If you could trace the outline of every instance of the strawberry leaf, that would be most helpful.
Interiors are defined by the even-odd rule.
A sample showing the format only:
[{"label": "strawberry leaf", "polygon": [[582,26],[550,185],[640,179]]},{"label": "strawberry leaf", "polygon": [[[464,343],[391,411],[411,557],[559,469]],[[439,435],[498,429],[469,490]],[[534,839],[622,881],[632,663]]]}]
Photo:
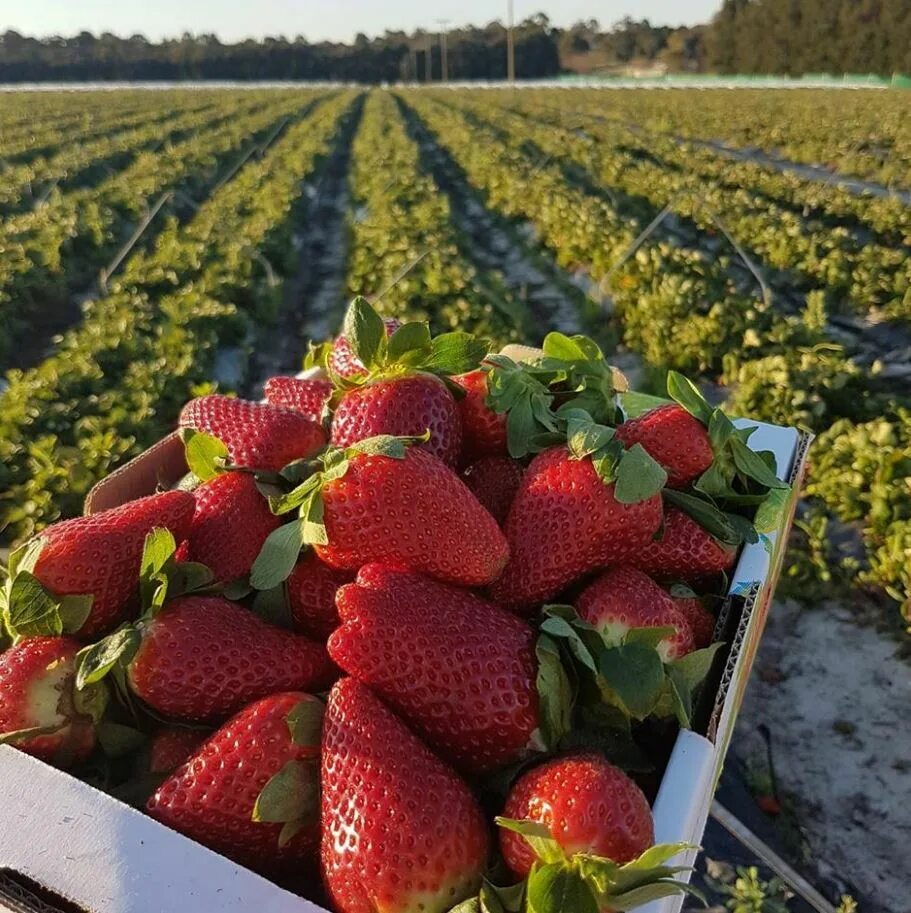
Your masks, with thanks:
[{"label": "strawberry leaf", "polygon": [[314,765],[291,759],[266,783],[256,800],[251,816],[253,821],[260,823],[279,823],[290,826],[283,828],[279,836],[279,847],[288,842],[302,827],[315,820],[318,812],[319,798],[318,778]]},{"label": "strawberry leaf", "polygon": [[721,543],[733,547],[738,547],[743,541],[742,530],[738,530],[732,522],[730,517],[706,500],[681,491],[666,488],[663,493],[664,498],[687,514]]},{"label": "strawberry leaf", "polygon": [[8,590],[5,623],[10,633],[16,637],[58,636],[63,634],[64,628],[60,610],[60,601],[51,594],[30,571],[19,569],[9,584]]},{"label": "strawberry leaf", "polygon": [[187,427],[181,430],[181,437],[185,446],[185,455],[187,464],[194,476],[202,482],[209,481],[225,469],[229,455],[228,447],[219,439],[211,435]]},{"label": "strawberry leaf", "polygon": [[140,592],[143,606],[160,608],[166,598],[168,580],[165,570],[177,547],[173,534],[168,529],[155,528],[145,538],[140,565]]},{"label": "strawberry leaf", "polygon": [[423,367],[432,372],[450,375],[460,374],[477,369],[488,353],[489,345],[486,340],[478,339],[471,334],[457,331],[438,335],[432,339],[430,357],[424,362]]},{"label": "strawberry leaf", "polygon": [[301,550],[306,543],[304,535],[304,521],[297,519],[276,529],[267,537],[251,569],[250,583],[253,588],[259,590],[270,590],[280,585],[291,573],[296,563]]},{"label": "strawberry leaf", "polygon": [[784,489],[788,488],[787,484],[779,479],[760,454],[753,450],[739,438],[733,437],[729,443],[735,464],[740,472],[747,477],[770,489]]},{"label": "strawberry leaf", "polygon": [[668,667],[673,670],[679,681],[691,691],[698,687],[704,680],[710,671],[718,651],[725,645],[721,642],[716,642],[708,647],[696,650],[671,662]]},{"label": "strawberry leaf", "polygon": [[541,738],[549,750],[559,744],[572,727],[572,687],[561,661],[560,652],[556,643],[545,634],[540,636],[536,644],[536,655],[538,666],[536,681],[536,687],[539,697]]},{"label": "strawberry leaf", "polygon": [[75,689],[73,693],[73,705],[77,713],[90,717],[96,725],[100,722],[108,706],[109,692],[106,685],[102,682],[87,686],[82,689]]},{"label": "strawberry leaf", "polygon": [[563,862],[558,862],[534,867],[528,878],[526,906],[529,913],[599,913],[599,906],[592,889],[576,870]]},{"label": "strawberry leaf", "polygon": [[779,529],[789,506],[791,491],[790,487],[773,489],[758,507],[754,519],[754,526],[757,532],[767,534]]},{"label": "strawberry leaf", "polygon": [[342,332],[355,355],[368,371],[384,362],[387,348],[387,337],[385,325],[381,317],[365,298],[359,297],[353,300],[344,318]]},{"label": "strawberry leaf", "polygon": [[512,819],[498,816],[494,819],[498,826],[522,836],[534,852],[539,860],[547,864],[554,863],[565,864],[566,856],[561,846],[553,837],[547,826],[537,821]]},{"label": "strawberry leaf", "polygon": [[324,705],[318,700],[313,699],[299,701],[289,712],[285,717],[292,740],[296,745],[312,747],[318,747],[320,743],[320,737],[324,713]]},{"label": "strawberry leaf", "polygon": [[402,324],[389,338],[387,345],[387,359],[392,364],[406,364],[416,366],[425,364],[432,351],[432,341],[428,324],[423,322],[411,322]]},{"label": "strawberry leaf", "polygon": [[619,398],[624,415],[628,419],[637,417],[663,405],[668,405],[668,400],[666,399],[634,391],[622,392]]},{"label": "strawberry leaf", "polygon": [[681,374],[675,371],[668,371],[667,386],[668,395],[676,402],[708,428],[711,421],[713,410],[694,383]]},{"label": "strawberry leaf", "polygon": [[88,686],[100,681],[117,666],[126,667],[136,654],[142,642],[140,631],[130,625],[106,637],[100,641],[79,651],[76,657],[76,688],[82,690]]},{"label": "strawberry leaf", "polygon": [[676,628],[672,626],[661,626],[659,627],[645,627],[631,628],[626,634],[624,638],[625,643],[631,643],[641,644],[656,649],[664,638],[672,637],[676,632]]},{"label": "strawberry leaf", "polygon": [[580,460],[607,446],[614,438],[614,429],[600,424],[596,424],[588,414],[584,412],[575,413],[575,409],[567,421],[567,444],[572,455],[576,460]]},{"label": "strawberry leaf", "polygon": [[609,692],[605,695],[611,703],[615,703],[632,717],[641,720],[646,718],[654,709],[661,695],[665,681],[665,670],[656,649],[641,644],[631,643],[608,648],[600,656],[599,669],[602,682]]},{"label": "strawberry leaf", "polygon": [[386,435],[379,435],[359,441],[347,448],[346,454],[359,454],[371,456],[383,456],[395,459],[404,459],[407,454],[408,445],[427,442],[430,438],[430,432],[426,431],[423,435],[410,437]]},{"label": "strawberry leaf", "polygon": [[19,571],[34,572],[37,563],[44,546],[44,540],[39,536],[30,540],[10,553],[8,561],[8,576],[13,579]]},{"label": "strawberry leaf", "polygon": [[147,736],[136,728],[113,722],[107,721],[96,727],[96,733],[101,749],[107,757],[116,759],[130,756],[144,746],[147,741]]},{"label": "strawberry leaf", "polygon": [[596,343],[588,337],[581,335],[568,336],[562,333],[554,331],[547,334],[542,342],[542,350],[546,356],[568,362],[577,361],[596,360],[602,358],[602,352]]},{"label": "strawberry leaf", "polygon": [[633,504],[649,499],[662,490],[667,481],[667,474],[663,467],[649,455],[645,449],[638,443],[622,454],[617,467],[614,494],[617,501],[624,504]]},{"label": "strawberry leaf", "polygon": [[67,594],[61,600],[58,608],[64,634],[74,634],[79,632],[89,617],[95,597],[91,594]]}]

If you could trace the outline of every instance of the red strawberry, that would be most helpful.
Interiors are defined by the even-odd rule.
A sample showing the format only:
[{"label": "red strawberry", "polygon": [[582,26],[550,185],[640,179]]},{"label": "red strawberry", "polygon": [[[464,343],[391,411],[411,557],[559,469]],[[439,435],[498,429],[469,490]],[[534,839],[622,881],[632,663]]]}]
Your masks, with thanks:
[{"label": "red strawberry", "polygon": [[616,436],[628,449],[638,442],[668,473],[667,486],[673,488],[682,488],[696,479],[711,466],[714,459],[713,449],[705,426],[678,404],[666,404],[624,422],[616,428]]},{"label": "red strawberry", "polygon": [[459,401],[459,408],[462,420],[463,436],[463,463],[470,463],[487,456],[507,456],[506,415],[495,412],[487,405],[488,385],[486,372],[477,370],[451,378],[466,390],[466,396]]},{"label": "red strawberry", "polygon": [[582,591],[576,602],[580,618],[594,626],[609,644],[620,644],[630,628],[672,627],[676,633],[663,639],[657,648],[662,660],[666,662],[692,652],[697,646],[694,633],[686,614],[679,609],[675,600],[646,574],[631,567],[620,566],[606,571]]},{"label": "red strawberry", "polygon": [[349,391],[342,398],[333,416],[331,431],[331,442],[341,448],[380,434],[398,436],[420,436],[429,430],[431,439],[421,446],[449,465],[454,467],[459,460],[462,439],[461,420],[455,399],[440,379],[430,374],[415,374],[410,376],[376,381]]},{"label": "red strawberry", "polygon": [[703,648],[709,646],[713,641],[716,619],[705,607],[699,598],[695,597],[674,597],[674,603],[678,611],[686,617],[694,634],[696,648]]},{"label": "red strawberry", "polygon": [[[74,690],[75,656],[81,646],[70,637],[35,637],[23,640],[0,654],[0,743],[8,743],[31,755],[59,766],[69,766],[85,759],[93,750],[95,743],[95,721],[104,709],[106,690],[104,685],[96,686],[90,691],[79,694]],[[28,730],[40,730],[29,735]]]},{"label": "red strawberry", "polygon": [[68,595],[93,595],[90,612],[78,631],[80,637],[90,637],[110,629],[122,621],[138,599],[138,577],[145,536],[155,528],[168,528],[178,540],[185,538],[189,530],[195,504],[192,494],[181,491],[173,491],[142,498],[91,516],[74,518],[50,526],[40,534],[42,548],[33,572],[42,585],[59,599]]},{"label": "red strawberry", "polygon": [[322,489],[328,544],[315,546],[320,559],[338,569],[356,570],[370,561],[404,567],[459,585],[480,586],[494,581],[505,565],[509,554],[506,540],[492,516],[484,510],[461,480],[436,457],[418,448],[406,447],[404,458],[356,453],[350,456],[347,472],[340,478],[325,483]]},{"label": "red strawberry", "polygon": [[[586,753],[550,760],[524,774],[513,787],[506,801],[504,816],[509,819],[542,823],[568,856],[583,853],[603,857],[621,865],[633,860],[654,843],[653,821],[648,801],[640,789],[627,775],[598,755]],[[501,829],[499,839],[504,860],[511,871],[519,878],[527,877],[536,859],[532,849],[521,835],[510,830]]]},{"label": "red strawberry", "polygon": [[324,880],[337,913],[420,910],[424,913],[443,913],[479,889],[489,850],[487,826],[479,806],[467,786],[390,712],[367,688],[352,679],[344,679],[334,686],[327,706],[322,745],[322,861]]},{"label": "red strawberry", "polygon": [[329,381],[317,378],[305,379],[288,376],[276,376],[267,380],[264,387],[264,397],[269,404],[298,412],[317,422],[321,422],[323,410],[332,393],[332,385]]},{"label": "red strawberry", "polygon": [[501,526],[504,524],[515,496],[520,486],[524,471],[522,464],[507,457],[485,457],[473,463],[465,470],[463,477],[467,485],[481,503],[494,517]]},{"label": "red strawberry", "polygon": [[[344,335],[340,335],[336,340],[329,356],[328,365],[330,371],[341,378],[350,378],[366,373],[366,368],[354,353],[348,341]],[[383,320],[387,337],[391,336],[401,325],[400,321],[394,318],[387,318]]]},{"label": "red strawberry", "polygon": [[336,593],[339,587],[353,580],[353,573],[336,570],[323,563],[313,552],[309,552],[298,562],[287,582],[288,598],[294,629],[323,642],[340,623],[335,603]]},{"label": "red strawberry", "polygon": [[187,545],[181,555],[181,559],[202,563],[211,569],[216,581],[227,583],[248,574],[268,535],[281,525],[281,520],[271,512],[267,499],[258,491],[255,478],[250,473],[235,471],[218,475],[195,490],[196,507]]},{"label": "red strawberry", "polygon": [[169,774],[184,763],[195,753],[210,734],[200,730],[177,727],[162,728],[152,736],[149,758],[149,773]]},{"label": "red strawberry", "polygon": [[491,590],[494,601],[508,608],[531,611],[583,575],[607,565],[618,563],[647,543],[659,527],[661,520],[661,497],[657,494],[636,503],[623,504],[614,497],[614,483],[606,484],[597,473],[590,457],[574,459],[566,447],[558,446],[536,456],[526,471],[506,522],[505,531],[510,550],[510,562]]},{"label": "red strawberry", "polygon": [[203,743],[199,751],[165,781],[146,804],[147,813],[164,824],[246,866],[266,872],[296,871],[314,854],[319,838],[317,809],[318,793],[317,764],[322,706],[316,698],[300,692],[273,694],[246,707]]},{"label": "red strawberry", "polygon": [[665,513],[663,535],[628,555],[628,563],[645,571],[657,579],[680,580],[693,585],[698,585],[733,567],[737,553],[736,549],[722,544],[687,514],[675,507],[669,507]]},{"label": "red strawberry", "polygon": [[237,466],[265,470],[278,470],[294,460],[310,456],[326,444],[325,432],[318,423],[297,412],[263,403],[258,403],[216,394],[210,394],[190,401],[181,412],[179,422],[180,428],[191,428],[219,438],[228,449],[231,461]]},{"label": "red strawberry", "polygon": [[130,689],[160,715],[184,721],[202,721],[223,718],[253,700],[281,690],[297,689],[318,690],[332,680],[332,669],[323,647],[307,638],[270,625],[244,607],[218,596],[185,596],[170,601],[160,613],[137,624],[139,642],[133,657],[124,657]]},{"label": "red strawberry", "polygon": [[329,655],[345,671],[377,693],[437,751],[454,766],[469,773],[488,773],[517,760],[531,747],[539,724],[534,633],[523,621],[476,596],[407,571],[395,571],[373,563],[362,568],[355,583],[340,588],[336,600],[343,624],[329,637]]}]

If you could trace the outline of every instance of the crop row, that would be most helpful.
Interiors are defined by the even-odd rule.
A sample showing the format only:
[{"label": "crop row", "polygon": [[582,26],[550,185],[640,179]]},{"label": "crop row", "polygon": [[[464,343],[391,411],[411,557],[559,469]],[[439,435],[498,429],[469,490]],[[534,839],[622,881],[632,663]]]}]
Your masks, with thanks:
[{"label": "crop row", "polygon": [[233,118],[222,115],[207,123],[200,123],[196,131],[184,140],[138,154],[130,166],[91,188],[53,194],[43,206],[0,222],[0,362],[27,334],[34,338],[39,324],[46,325],[57,311],[68,308],[73,297],[85,290],[156,196],[167,190],[181,191],[174,201],[177,212],[192,208],[191,202],[205,195],[217,180],[218,174],[244,145],[264,136],[285,117],[302,112],[316,95],[302,93],[244,107]]},{"label": "crop row", "polygon": [[10,385],[0,398],[0,486],[5,492],[6,538],[19,539],[62,515],[78,514],[86,490],[122,460],[149,445],[170,427],[181,404],[210,378],[217,348],[246,341],[257,327],[275,318],[282,292],[275,280],[287,274],[294,227],[308,201],[301,185],[327,151],[354,94],[346,91],[329,99],[310,116],[291,125],[261,159],[248,162],[233,179],[217,190],[186,225],[172,224],[158,235],[153,252],[141,252],[129,262],[107,296],[91,303],[81,324],[65,335],[56,353],[31,371],[9,373]]},{"label": "crop row", "polygon": [[[546,158],[522,141],[538,137],[533,125],[510,124],[509,143],[499,133],[503,121],[488,125],[423,93],[408,93],[405,98],[462,167],[470,183],[486,197],[487,205],[509,217],[531,223],[537,237],[567,269],[584,269],[593,279],[609,286],[624,342],[655,370],[674,368],[707,376],[733,392],[728,404],[734,412],[825,431],[816,456],[821,463],[831,451],[850,451],[860,459],[864,426],[886,423],[899,451],[908,434],[902,403],[886,392],[827,339],[825,297],[811,292],[800,315],[783,316],[735,279],[732,267],[738,256],[720,247],[714,254],[653,237],[624,259],[645,221],[614,206],[610,195],[585,190],[567,177],[558,152]],[[858,574],[902,601],[909,599],[905,552],[911,531],[911,498],[900,485],[899,495],[876,483],[877,471],[869,470],[830,486],[818,470],[813,473],[810,491],[829,512],[838,517],[846,497],[866,506],[859,525],[866,552]],[[871,460],[882,455],[864,451]]]}]

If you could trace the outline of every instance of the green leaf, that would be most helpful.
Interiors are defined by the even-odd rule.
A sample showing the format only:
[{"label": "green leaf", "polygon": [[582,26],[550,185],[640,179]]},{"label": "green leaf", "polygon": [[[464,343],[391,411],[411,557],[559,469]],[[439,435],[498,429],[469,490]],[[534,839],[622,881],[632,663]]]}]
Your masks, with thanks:
[{"label": "green leaf", "polygon": [[304,544],[315,545],[328,545],[328,536],[324,522],[324,503],[321,492],[315,492],[311,498],[302,506],[300,516],[301,532]]},{"label": "green leaf", "polygon": [[475,896],[463,901],[450,909],[447,913],[484,913],[481,907],[479,897]]},{"label": "green leaf", "polygon": [[173,534],[168,529],[155,528],[146,536],[141,559],[139,580],[142,605],[146,608],[160,608],[167,597],[169,580],[165,570],[177,547]]},{"label": "green leaf", "polygon": [[710,671],[717,653],[725,645],[721,642],[717,642],[708,647],[696,650],[671,662],[669,666],[682,684],[691,691],[701,684]]},{"label": "green leaf", "polygon": [[709,438],[713,449],[716,453],[720,452],[728,443],[737,430],[730,418],[723,413],[721,409],[715,409],[712,413],[708,427]]},{"label": "green leaf", "polygon": [[754,526],[758,533],[768,534],[782,528],[790,504],[791,488],[773,488],[759,506],[754,517]]},{"label": "green leaf", "polygon": [[14,578],[19,571],[33,572],[46,542],[39,536],[31,539],[27,542],[11,552],[8,561],[8,573],[10,578]]},{"label": "green leaf", "polygon": [[300,700],[285,717],[293,743],[301,746],[318,747],[320,743],[320,738],[324,713],[324,705],[318,700],[314,698],[309,700]]},{"label": "green leaf", "polygon": [[527,890],[527,913],[599,913],[599,907],[591,888],[582,878],[578,872],[565,863],[555,863],[535,867],[529,876]]},{"label": "green leaf", "polygon": [[38,727],[32,727],[8,732],[0,733],[0,745],[16,745],[46,735],[51,735],[61,730],[68,724],[64,722],[60,724]]},{"label": "green leaf", "polygon": [[734,547],[740,545],[743,540],[743,536],[732,524],[728,516],[706,500],[677,490],[669,489],[664,489],[663,495],[666,500],[686,513],[721,543]]},{"label": "green leaf", "polygon": [[108,707],[109,692],[107,687],[103,681],[80,689],[75,689],[73,693],[73,703],[75,711],[82,715],[91,717],[95,724],[99,723]]},{"label": "green leaf", "polygon": [[387,338],[385,325],[381,317],[365,298],[360,297],[353,299],[344,319],[342,332],[356,357],[364,364],[368,371],[382,364],[386,352]]},{"label": "green leaf", "polygon": [[223,471],[229,457],[228,447],[219,439],[211,435],[187,427],[181,430],[181,437],[185,446],[185,453],[187,464],[191,471],[202,483],[210,480]]},{"label": "green leaf", "polygon": [[145,734],[135,728],[121,724],[107,721],[96,727],[96,734],[103,753],[110,758],[123,758],[135,753],[146,744],[147,738]]},{"label": "green leaf", "polygon": [[405,459],[408,447],[413,444],[424,443],[430,439],[429,431],[422,435],[407,437],[403,436],[379,435],[359,441],[347,448],[347,452],[373,456],[383,456],[395,459]]},{"label": "green leaf", "polygon": [[550,830],[542,823],[530,820],[520,820],[503,817],[496,817],[495,821],[497,825],[505,829],[521,835],[535,853],[538,859],[545,863],[566,863],[566,856],[561,846],[552,836]]},{"label": "green leaf", "polygon": [[571,622],[559,616],[552,616],[545,619],[540,626],[540,631],[563,640],[577,660],[592,672],[597,674],[597,667],[595,658]]},{"label": "green leaf", "polygon": [[271,823],[301,822],[313,818],[317,812],[319,801],[318,779],[314,765],[291,759],[266,783],[256,800],[252,814],[252,820],[256,822]]},{"label": "green leaf", "polygon": [[532,403],[529,398],[523,397],[517,400],[507,414],[507,448],[511,457],[518,460],[529,453],[529,441],[536,434],[537,430]]},{"label": "green leaf", "polygon": [[602,653],[600,659],[600,672],[606,686],[631,716],[637,719],[644,719],[652,712],[661,694],[665,679],[665,669],[655,649],[641,644],[631,643],[609,648]]},{"label": "green leaf", "polygon": [[283,582],[268,590],[256,591],[252,604],[251,609],[255,614],[265,621],[277,627],[288,629],[293,627],[290,608],[288,601],[286,584]]},{"label": "green leaf", "polygon": [[637,417],[663,405],[667,405],[669,400],[658,397],[633,391],[628,391],[620,394],[620,401],[624,414],[628,419]]},{"label": "green leaf", "polygon": [[641,445],[637,443],[623,454],[617,467],[614,496],[619,503],[629,504],[638,503],[654,496],[666,485],[667,474],[663,467],[649,455]]},{"label": "green leaf", "polygon": [[[206,589],[214,583],[214,574],[208,566],[197,562],[179,562],[171,565],[168,569],[169,585],[168,590],[171,598]],[[249,586],[246,581],[242,581],[241,587],[249,591]],[[231,598],[225,589],[224,594],[226,598]]]},{"label": "green leaf", "polygon": [[387,358],[390,364],[406,363],[416,365],[423,364],[431,353],[431,336],[428,324],[423,322],[410,322],[401,325],[388,339],[387,350]]},{"label": "green leaf", "polygon": [[48,636],[60,636],[63,632],[63,620],[59,611],[60,603],[40,582],[31,572],[19,569],[9,585],[6,624],[12,634],[21,637]]},{"label": "green leaf", "polygon": [[90,594],[81,595],[71,594],[65,596],[60,600],[59,613],[64,634],[74,634],[80,631],[89,617],[94,600],[94,596]]},{"label": "green leaf", "polygon": [[603,357],[600,348],[592,339],[581,335],[576,335],[571,337],[559,332],[550,332],[545,336],[542,346],[545,356],[569,362],[578,361],[598,360]]},{"label": "green leaf", "polygon": [[76,658],[76,688],[82,690],[87,686],[100,681],[117,665],[127,666],[138,650],[142,640],[140,632],[135,627],[126,627],[106,637],[97,643],[80,650]]},{"label": "green leaf", "polygon": [[288,493],[269,499],[270,509],[274,515],[281,516],[298,509],[317,492],[321,489],[323,482],[322,474],[316,473],[307,478]]},{"label": "green leaf", "polygon": [[624,638],[624,642],[629,644],[636,643],[656,649],[663,639],[671,637],[677,632],[675,626],[661,626],[659,627],[641,627],[629,629]]},{"label": "green leaf", "polygon": [[578,460],[590,455],[603,448],[613,440],[615,433],[612,428],[594,423],[589,415],[582,413],[585,417],[570,417],[567,422],[567,441],[569,449],[573,457]]},{"label": "green leaf", "polygon": [[305,544],[304,533],[304,521],[297,519],[274,530],[267,538],[251,569],[250,583],[253,588],[259,590],[269,590],[281,584],[291,573],[296,563],[301,550]]},{"label": "green leaf", "polygon": [[688,412],[708,427],[711,420],[713,410],[694,383],[681,374],[675,371],[668,371],[667,386],[668,395]]},{"label": "green leaf", "polygon": [[481,904],[482,913],[518,913],[522,910],[525,890],[525,884],[521,882],[515,885],[503,887],[495,885],[486,880],[482,884],[479,897]]},{"label": "green leaf", "polygon": [[754,451],[737,437],[730,439],[729,445],[737,468],[747,477],[770,489],[788,489],[787,484],[779,479],[758,453]]},{"label": "green leaf", "polygon": [[538,666],[536,685],[539,698],[541,736],[547,748],[551,749],[557,745],[570,730],[572,722],[572,687],[562,664],[558,647],[551,638],[541,634],[536,644],[536,655]]},{"label": "green leaf", "polygon": [[430,356],[423,367],[435,372],[450,375],[460,374],[477,369],[489,352],[488,341],[479,339],[468,333],[456,331],[438,335],[432,339]]}]

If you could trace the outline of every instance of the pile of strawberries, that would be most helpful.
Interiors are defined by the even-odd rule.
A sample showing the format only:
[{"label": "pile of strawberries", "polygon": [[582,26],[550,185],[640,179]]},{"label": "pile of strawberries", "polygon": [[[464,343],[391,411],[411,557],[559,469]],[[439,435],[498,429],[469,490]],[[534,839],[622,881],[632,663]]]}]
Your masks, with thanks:
[{"label": "pile of strawberries", "polygon": [[364,300],[353,302],[338,340],[310,351],[311,379],[273,377],[261,403],[209,394],[187,403],[179,420],[191,474],[176,487],[105,512],[55,524],[12,554],[2,594],[3,652],[0,656],[0,740],[111,789],[182,833],[343,913],[624,911],[685,888],[675,879],[678,845],[655,847],[650,805],[642,788],[612,760],[642,775],[654,760],[654,743],[691,722],[698,690],[716,655],[714,607],[743,540],[755,540],[763,502],[782,491],[770,455],[750,450],[748,437],[677,374],[667,380],[672,403],[629,392],[590,339],[552,333],[533,357],[516,361],[461,332],[431,336],[426,324],[383,321]]}]

